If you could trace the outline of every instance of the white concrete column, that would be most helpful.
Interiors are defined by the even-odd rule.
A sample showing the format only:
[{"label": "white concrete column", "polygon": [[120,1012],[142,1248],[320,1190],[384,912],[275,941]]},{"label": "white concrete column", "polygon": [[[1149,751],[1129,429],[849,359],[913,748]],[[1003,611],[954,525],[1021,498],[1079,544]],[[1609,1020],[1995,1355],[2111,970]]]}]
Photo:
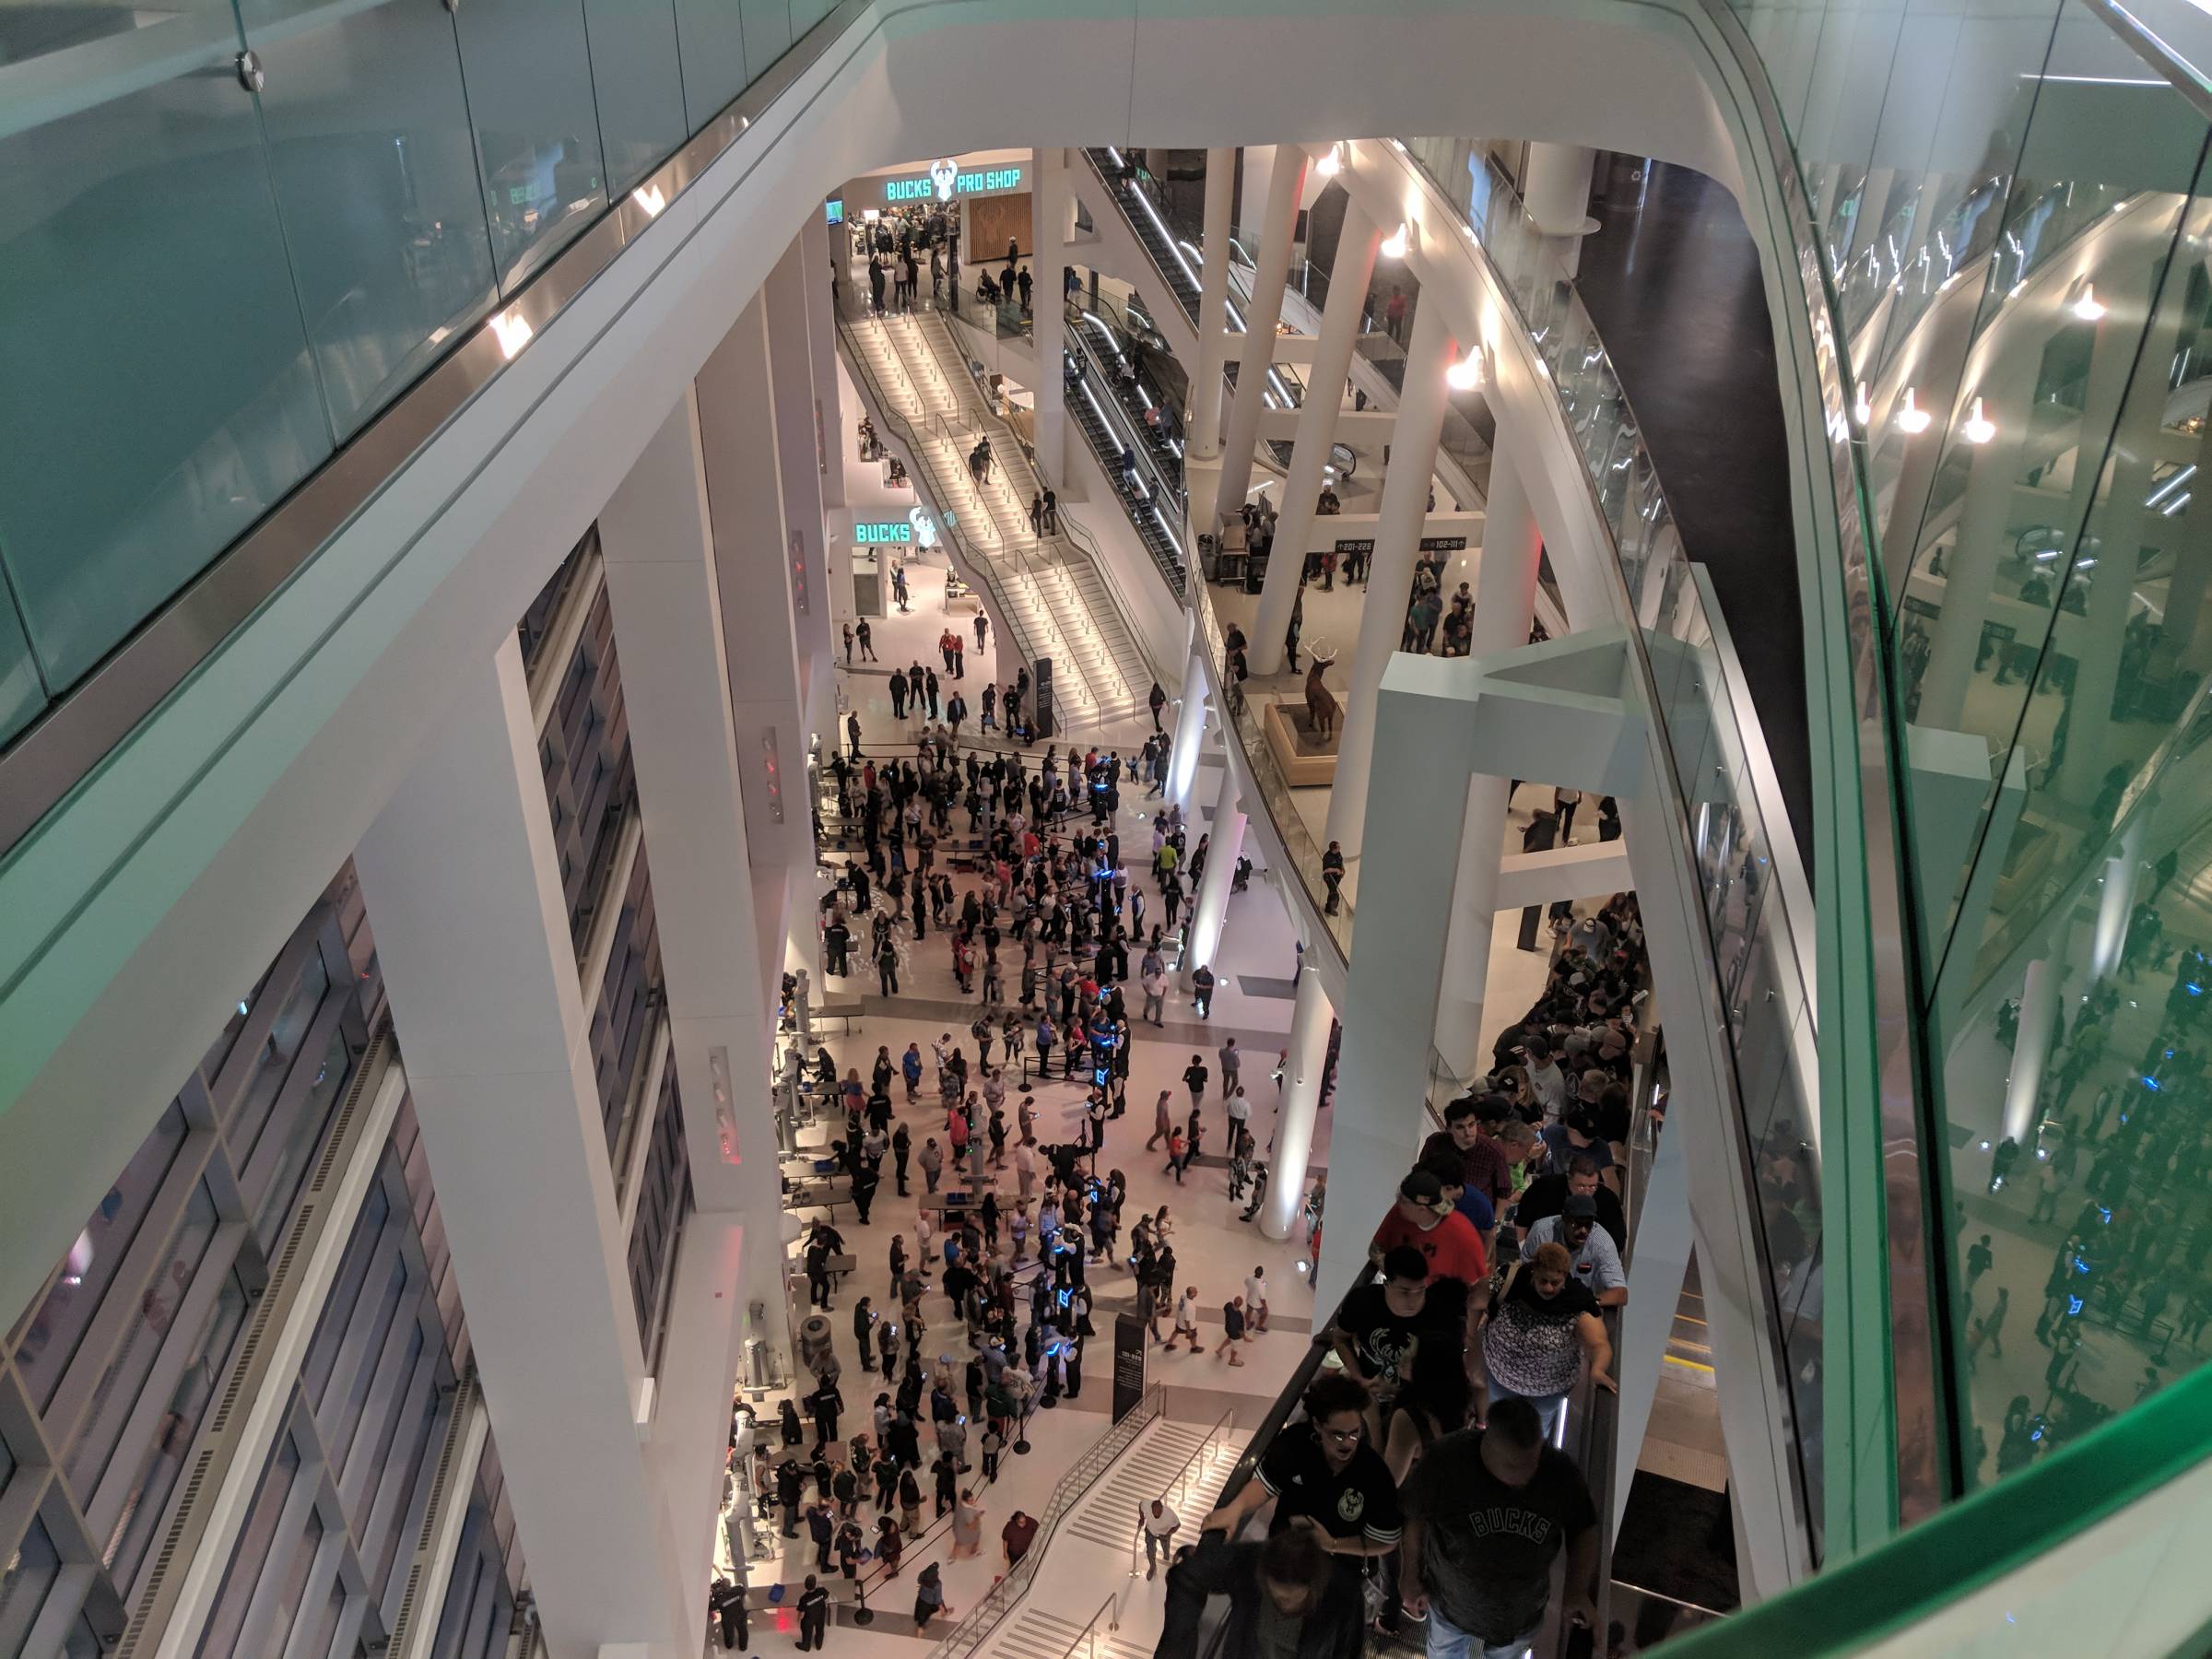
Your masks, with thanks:
[{"label": "white concrete column", "polygon": [[2064,971],[2060,964],[2047,958],[2030,962],[2026,972],[2016,1034],[2007,1078],[2000,1129],[2002,1135],[2027,1147],[2034,1131],[2043,1079],[2055,1031]]},{"label": "white concrete column", "polygon": [[821,464],[821,496],[826,516],[846,507],[848,500],[841,434],[834,311],[830,284],[834,257],[825,215],[818,210],[807,215],[800,237],[808,320],[808,338],[818,446]]},{"label": "white concrete column", "polygon": [[1270,559],[1252,636],[1252,669],[1260,677],[1281,673],[1285,660],[1284,641],[1314,526],[1316,502],[1335,431],[1382,232],[1357,202],[1347,198],[1312,369],[1306,377],[1307,397],[1300,411],[1275,544],[1278,556]]},{"label": "white concrete column", "polygon": [[[1360,888],[1343,1023],[1336,1109],[1332,1122],[1328,1190],[1316,1306],[1327,1311],[1366,1270],[1368,1242],[1386,1213],[1423,1137],[1429,1050],[1451,908],[1437,892],[1434,873],[1453,866],[1466,781],[1465,725],[1471,712],[1463,704],[1405,697],[1394,700],[1375,727],[1376,775],[1392,783],[1392,798],[1370,803],[1362,840],[1375,853]],[[1415,679],[1431,677],[1449,665],[1410,656],[1398,665]]]},{"label": "white concrete column", "polygon": [[[2160,641],[2155,659],[2163,665],[2177,663],[2191,669],[2203,666],[2203,641],[2212,638],[2212,631],[2200,627],[2208,586],[2212,586],[2212,495],[2208,495],[2206,512],[2194,512],[2194,500],[2176,517],[2179,526],[2175,565],[2168,585]],[[2200,431],[2195,458],[2198,478],[2212,479],[2212,421]]]},{"label": "white concrete column", "polygon": [[[1472,1076],[1481,1051],[1480,1034],[1497,912],[1497,892],[1511,779],[1478,772],[1469,782],[1444,976],[1438,1010],[1436,1050],[1458,1077]],[[1524,471],[1527,457],[1508,429],[1500,429],[1490,477],[1490,494],[1477,572],[1470,649],[1473,659],[1528,643],[1542,551],[1542,539]]]},{"label": "white concrete column", "polygon": [[1280,1103],[1270,1159],[1270,1183],[1259,1223],[1264,1235],[1277,1241],[1287,1239],[1302,1207],[1334,1011],[1314,967],[1305,964],[1299,971],[1293,1018],[1286,1055]]},{"label": "white concrete column", "polygon": [[1182,693],[1171,743],[1168,781],[1164,794],[1168,805],[1187,806],[1207,727],[1207,681],[1201,650],[1194,646],[1182,679]]},{"label": "white concrete column", "polygon": [[1032,335],[1035,364],[1035,441],[1038,467],[1044,480],[1066,495],[1065,385],[1064,365],[1065,322],[1064,296],[1065,244],[1059,230],[1064,216],[1059,205],[1068,194],[1065,150],[1057,147],[1033,150],[1031,216]]},{"label": "white concrete column", "polygon": [[1279,151],[1276,145],[1245,146],[1241,151],[1242,176],[1235,205],[1235,221],[1249,236],[1256,235],[1265,217],[1274,170]]},{"label": "white concrete column", "polygon": [[1560,252],[1571,277],[1578,270],[1581,239],[1591,228],[1587,215],[1595,152],[1583,147],[1556,143],[1531,143],[1523,192],[1524,206],[1545,235],[1563,238]]},{"label": "white concrete column", "polygon": [[579,982],[519,642],[508,633],[493,659],[464,671],[454,705],[422,738],[406,773],[355,853],[418,1114],[469,1319],[471,1336],[550,1652],[559,1659],[582,1659],[614,1643],[673,1656],[682,1643],[699,1586],[683,1582],[663,1499],[651,1478],[639,1420],[644,1377],[639,1331],[589,1043],[590,1018]]},{"label": "white concrete column", "polygon": [[[782,488],[794,471],[783,457],[768,324],[771,304],[766,290],[753,300],[702,367],[695,383],[700,443],[710,503],[734,735],[766,975],[781,968],[784,933],[819,977],[820,948],[809,899],[814,852],[805,786],[807,734],[798,642],[803,630],[794,587],[801,572],[788,553]],[[792,878],[795,871],[809,873],[806,888]],[[766,557],[770,548],[786,549],[782,558]]]},{"label": "white concrete column", "polygon": [[1453,349],[1441,303],[1418,307],[1409,339],[1406,373],[1377,520],[1374,555],[1348,678],[1324,841],[1339,841],[1348,863],[1360,855],[1379,688],[1388,661],[1402,638],[1412,572],[1427,512],[1427,498],[1449,392],[1445,375]]},{"label": "white concrete column", "polygon": [[[743,798],[702,451],[694,398],[687,390],[598,518],[654,896],[663,971],[697,1207],[771,1217],[781,1203],[770,1088],[773,1066],[772,984],[763,983]],[[782,1243],[773,1226],[747,1231],[741,1266],[748,1290],[780,1307]]]},{"label": "white concrete column", "polygon": [[1618,1531],[1644,1441],[1693,1246],[1690,1200],[1682,1133],[1660,1133],[1637,1212],[1634,1253],[1628,1271],[1630,1298],[1619,1316],[1619,1335],[1614,1372],[1618,1389],[1611,1525]]},{"label": "white concrete column", "polygon": [[1252,295],[1241,350],[1237,392],[1230,411],[1215,507],[1216,521],[1237,512],[1243,502],[1251,477],[1261,413],[1288,271],[1298,198],[1307,162],[1302,149],[1284,145],[1278,149],[1270,177]]},{"label": "white concrete column", "polygon": [[1235,865],[1241,854],[1246,818],[1232,765],[1225,763],[1220,789],[1209,828],[1208,859],[1193,901],[1192,919],[1181,967],[1181,982],[1188,990],[1195,966],[1214,966],[1221,938]]},{"label": "white concrete column", "polygon": [[1959,729],[2000,556],[2011,545],[2010,503],[2020,468],[2025,426],[2015,406],[1990,412],[2000,429],[1993,440],[1970,450],[1969,474],[1957,538],[1947,559],[1941,609],[1933,625],[1930,656],[1920,683],[1916,724],[1947,730]]},{"label": "white concrete column", "polygon": [[[2166,423],[2171,371],[2183,304],[2177,298],[2156,306],[2143,342],[2133,384],[2124,402],[2111,448],[2111,484],[2080,524],[2096,528],[2102,552],[2090,571],[2074,571],[2071,582],[2090,578],[2076,678],[2068,702],[2068,737],[2059,778],[2060,793],[2085,806],[2095,797],[2114,759],[2111,752],[2112,713],[2147,524],[2164,524],[2147,505]],[[2090,431],[2087,446],[2102,461],[2103,434]]]},{"label": "white concrete column", "polygon": [[[2014,544],[2013,495],[2022,479],[2030,393],[2038,356],[2014,353],[2025,362],[2009,384],[1993,379],[1980,388],[1984,417],[1996,429],[1986,441],[1975,445],[1965,430],[1973,405],[1965,399],[1954,416],[1953,441],[1970,445],[1970,470],[1957,542],[1948,561],[1941,613],[1934,623],[1931,656],[1922,680],[1916,723],[1947,730],[1964,727],[1964,707],[1999,562]],[[2085,524],[2103,466],[2106,438],[2118,416],[2135,359],[2137,324],[2121,323],[2109,313],[2097,323],[2066,511],[2056,522],[2070,537]]]},{"label": "white concrete column", "polygon": [[[809,293],[816,286],[806,262],[806,239],[802,235],[792,241],[763,287],[782,509],[782,560],[788,567],[790,611],[795,632],[806,733],[823,732],[834,718],[833,647],[819,453],[830,435],[817,427]],[[804,746],[786,764],[799,767]]]},{"label": "white concrete column", "polygon": [[2094,981],[2100,983],[2110,979],[2124,959],[2136,881],[2141,866],[2141,850],[2148,812],[2142,809],[2131,818],[2113,855],[2107,858],[2093,936],[2092,971]]},{"label": "white concrete column", "polygon": [[1236,150],[1225,147],[1207,149],[1204,189],[1201,293],[1197,321],[1198,359],[1193,371],[1188,428],[1192,456],[1207,461],[1219,454],[1229,280],[1230,230]]}]

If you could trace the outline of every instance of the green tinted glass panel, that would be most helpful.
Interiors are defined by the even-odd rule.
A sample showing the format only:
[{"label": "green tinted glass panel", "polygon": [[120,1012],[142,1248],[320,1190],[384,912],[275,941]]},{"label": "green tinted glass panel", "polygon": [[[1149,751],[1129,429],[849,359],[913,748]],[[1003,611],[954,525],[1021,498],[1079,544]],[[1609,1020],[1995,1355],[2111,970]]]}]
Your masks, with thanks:
[{"label": "green tinted glass panel", "polygon": [[233,72],[238,38],[229,15],[192,11],[139,32],[159,41],[171,76],[103,99],[115,77],[73,88],[67,51],[29,65],[46,73],[41,124],[0,135],[0,555],[47,684],[58,691],[79,677],[324,459],[332,446],[285,257],[253,100]]},{"label": "green tinted glass panel", "polygon": [[334,428],[347,437],[441,354],[451,338],[494,301],[492,269],[452,19],[442,6],[401,0],[360,9],[317,27],[301,27],[298,0],[249,0],[246,31],[268,71],[263,100],[272,164],[290,251]]},{"label": "green tinted glass panel", "polygon": [[750,76],[756,77],[789,48],[794,37],[788,0],[740,0],[747,59]]},{"label": "green tinted glass panel", "polygon": [[792,34],[794,41],[835,9],[836,0],[790,0],[790,8]]},{"label": "green tinted glass panel", "polygon": [[28,725],[41,711],[47,699],[13,601],[0,594],[0,744],[7,741]]},{"label": "green tinted glass panel", "polygon": [[482,167],[496,261],[502,290],[511,293],[516,285],[586,225],[606,206],[606,196],[582,0],[468,0],[455,13],[468,97]]},{"label": "green tinted glass panel", "polygon": [[599,133],[612,194],[629,190],[688,137],[673,0],[584,0]]},{"label": "green tinted glass panel", "polygon": [[685,104],[690,128],[696,133],[739,94],[747,83],[747,56],[738,0],[676,0]]}]

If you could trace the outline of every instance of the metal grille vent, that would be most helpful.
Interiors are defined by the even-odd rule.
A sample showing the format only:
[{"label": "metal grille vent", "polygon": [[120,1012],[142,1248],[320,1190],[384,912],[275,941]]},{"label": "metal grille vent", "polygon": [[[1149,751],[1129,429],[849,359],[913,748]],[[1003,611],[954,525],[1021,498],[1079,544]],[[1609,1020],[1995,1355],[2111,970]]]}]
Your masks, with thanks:
[{"label": "metal grille vent", "polygon": [[453,1494],[462,1449],[479,1393],[473,1363],[465,1374],[456,1392],[416,1548],[415,1559],[408,1574],[405,1594],[394,1620],[388,1641],[388,1652],[405,1654],[409,1632],[415,1619],[421,1585],[434,1566],[431,1557],[436,1531]]}]

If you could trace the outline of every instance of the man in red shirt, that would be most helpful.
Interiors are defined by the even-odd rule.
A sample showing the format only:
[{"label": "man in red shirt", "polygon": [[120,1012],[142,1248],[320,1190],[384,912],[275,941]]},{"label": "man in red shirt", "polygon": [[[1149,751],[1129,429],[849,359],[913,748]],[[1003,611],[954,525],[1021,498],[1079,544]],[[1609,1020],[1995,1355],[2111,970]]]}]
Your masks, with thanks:
[{"label": "man in red shirt", "polygon": [[1436,1175],[1418,1167],[1402,1181],[1397,1200],[1371,1241],[1371,1258],[1378,1263],[1391,1248],[1405,1244],[1418,1250],[1428,1262],[1431,1277],[1449,1277],[1473,1287],[1488,1277],[1487,1256],[1479,1235],[1467,1218],[1442,1204],[1442,1188]]}]

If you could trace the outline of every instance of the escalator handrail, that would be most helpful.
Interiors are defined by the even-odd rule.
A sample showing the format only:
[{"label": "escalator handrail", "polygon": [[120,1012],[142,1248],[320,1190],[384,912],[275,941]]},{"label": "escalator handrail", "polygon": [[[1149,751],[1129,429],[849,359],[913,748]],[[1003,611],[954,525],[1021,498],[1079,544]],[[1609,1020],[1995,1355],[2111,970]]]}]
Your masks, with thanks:
[{"label": "escalator handrail", "polygon": [[1784,1653],[1796,1658],[1858,1652],[1906,1630],[2010,1575],[2212,1461],[2212,1367],[2202,1367],[2089,1434],[2062,1446],[1998,1482],[1947,1505],[1933,1517],[1778,1596],[1671,1640],[1667,1650],[1689,1659],[1760,1659]]}]

